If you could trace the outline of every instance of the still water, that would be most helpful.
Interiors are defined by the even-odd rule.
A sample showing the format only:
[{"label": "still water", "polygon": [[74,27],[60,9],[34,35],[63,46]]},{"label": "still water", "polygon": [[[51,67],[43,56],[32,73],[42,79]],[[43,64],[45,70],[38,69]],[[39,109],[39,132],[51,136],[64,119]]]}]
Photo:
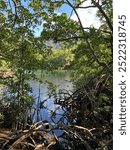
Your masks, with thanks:
[{"label": "still water", "polygon": [[[43,72],[41,77],[40,72],[40,71],[35,74],[41,78],[39,79],[43,82],[42,83],[38,83],[40,82],[35,80],[30,80],[29,82],[32,88],[32,92],[33,96],[35,99],[35,103],[33,111],[35,112],[34,119],[35,117],[35,121],[44,120],[48,120],[46,121],[52,122],[52,121],[51,117],[53,113],[53,115],[54,116],[53,119],[54,122],[58,122],[61,116],[62,113],[63,115],[63,111],[59,105],[54,104],[54,99],[53,97],[49,97],[48,93],[50,93],[50,90],[48,84],[45,82],[47,81],[50,83],[54,83],[52,84],[56,85],[57,92],[62,91],[60,90],[65,89],[69,91],[70,91],[70,94],[73,91],[74,87],[71,81],[71,71],[65,71],[61,70],[63,71],[47,72]],[[39,106],[41,106],[42,109],[39,109]],[[43,105],[40,105],[41,103]],[[54,115],[54,114],[58,114],[56,115]]]}]

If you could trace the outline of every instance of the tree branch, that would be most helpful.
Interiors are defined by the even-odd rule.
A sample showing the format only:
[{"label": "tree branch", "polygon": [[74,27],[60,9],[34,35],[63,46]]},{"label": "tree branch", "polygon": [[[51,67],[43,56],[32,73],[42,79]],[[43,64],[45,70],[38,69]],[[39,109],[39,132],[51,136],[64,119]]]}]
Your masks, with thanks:
[{"label": "tree branch", "polygon": [[88,0],[84,0],[82,1],[81,2],[77,4],[78,5],[74,7],[77,8],[82,4]]},{"label": "tree branch", "polygon": [[13,25],[14,26],[18,17],[17,10],[17,5],[15,0],[12,0],[13,4],[14,4],[15,16],[15,17]]},{"label": "tree branch", "polygon": [[[75,37],[71,37],[60,39],[55,40],[58,42],[65,41],[67,41],[73,39],[83,39],[85,38],[81,36],[77,36]],[[56,36],[56,38],[57,38],[57,37]]]},{"label": "tree branch", "polygon": [[70,0],[66,0],[66,1],[68,4],[74,11],[78,19],[80,26],[80,28],[83,34],[84,40],[85,38],[86,43],[88,46],[88,47],[93,55],[94,58],[97,63],[104,68],[107,69],[107,70],[112,76],[112,73],[109,69],[108,65],[102,62],[101,63],[97,56],[93,48],[90,43],[88,38],[85,33],[82,23],[78,14],[75,8],[69,1]]},{"label": "tree branch", "polygon": [[96,2],[93,0],[92,1],[92,2],[99,10],[101,14],[102,14],[106,21],[111,31],[112,33],[113,31],[113,27],[111,22],[104,10],[103,10],[101,5],[97,2]]},{"label": "tree branch", "polygon": [[86,6],[82,7],[84,6],[74,7],[77,9],[78,8],[83,9],[92,8],[96,8],[96,6],[91,6],[93,5],[90,6]]},{"label": "tree branch", "polygon": [[[97,31],[99,31],[110,34],[112,33],[109,31],[104,30],[100,29],[93,28]],[[84,29],[89,30],[92,28],[86,27],[83,29],[86,30]]]}]

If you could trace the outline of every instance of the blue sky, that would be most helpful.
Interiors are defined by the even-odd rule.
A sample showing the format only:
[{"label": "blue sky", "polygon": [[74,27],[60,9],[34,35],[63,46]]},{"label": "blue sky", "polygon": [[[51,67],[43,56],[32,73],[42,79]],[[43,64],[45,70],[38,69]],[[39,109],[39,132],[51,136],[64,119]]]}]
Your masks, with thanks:
[{"label": "blue sky", "polygon": [[[84,27],[88,27],[92,25],[93,26],[97,28],[100,26],[100,22],[98,18],[96,17],[96,13],[97,9],[93,8],[88,8],[90,9],[77,9],[77,11],[80,17],[82,23]],[[63,6],[55,11],[55,12],[59,14],[62,13],[67,13],[69,17],[72,11],[72,8],[70,7],[66,4],[63,4],[65,5],[61,5]],[[42,24],[41,26],[39,26],[33,31],[35,31],[35,35],[36,37],[40,36],[41,32],[43,28]],[[82,6],[86,6],[91,5],[91,1],[89,0],[85,2],[84,2]],[[27,8],[29,1],[26,1],[26,2],[23,0],[21,0],[21,1],[24,6],[25,7]],[[71,17],[71,19],[76,20],[74,21],[78,21],[77,16],[73,13]],[[13,2],[12,5],[13,7]]]},{"label": "blue sky", "polygon": [[[96,13],[97,9],[95,8],[90,8],[88,9],[77,9],[77,11],[80,17],[82,23],[84,27],[88,27],[93,26],[97,28],[99,28],[100,24],[100,22],[98,18],[96,17]],[[63,6],[55,11],[55,12],[59,14],[62,13],[67,13],[69,17],[72,11],[71,7],[67,6],[69,5],[63,4],[65,5],[61,5]],[[35,30],[35,36],[40,36],[41,32],[43,28],[42,26],[39,26],[38,29]],[[71,17],[71,19],[76,20],[74,21],[78,21],[77,16],[73,13]],[[90,1],[91,0],[87,1],[84,3],[83,2],[83,6],[86,6],[91,5]]]},{"label": "blue sky", "polygon": [[[55,11],[57,14],[65,13],[68,14],[69,17],[72,11],[71,7],[67,6],[69,5],[63,4],[65,5],[61,5],[63,6]],[[38,36],[36,37],[40,36],[41,32],[43,28],[44,27],[40,26],[36,29],[35,30],[35,36]]]}]

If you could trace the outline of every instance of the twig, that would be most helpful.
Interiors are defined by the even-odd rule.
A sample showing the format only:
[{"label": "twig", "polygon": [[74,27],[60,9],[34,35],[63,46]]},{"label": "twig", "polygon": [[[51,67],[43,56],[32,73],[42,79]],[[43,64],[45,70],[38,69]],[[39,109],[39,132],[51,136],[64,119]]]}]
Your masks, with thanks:
[{"label": "twig", "polygon": [[18,17],[17,10],[17,4],[15,0],[12,0],[12,1],[14,5],[15,14],[15,18],[14,21],[13,26],[15,26],[16,21]]}]

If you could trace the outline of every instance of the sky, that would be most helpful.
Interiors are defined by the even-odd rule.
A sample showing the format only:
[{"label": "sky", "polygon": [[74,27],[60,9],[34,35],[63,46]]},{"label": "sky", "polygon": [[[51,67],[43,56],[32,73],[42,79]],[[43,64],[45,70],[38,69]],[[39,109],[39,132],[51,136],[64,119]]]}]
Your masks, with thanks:
[{"label": "sky", "polygon": [[[95,8],[90,8],[86,9],[77,9],[78,14],[81,20],[83,27],[88,27],[93,26],[97,28],[99,28],[100,24],[100,22],[98,18],[96,17],[96,13],[97,9]],[[57,12],[55,13],[59,14],[63,13],[67,13],[67,14],[69,17],[72,11],[72,8],[65,4],[59,9],[55,11]],[[42,26],[39,26],[38,30],[35,30],[35,36],[40,36],[40,34],[43,28]],[[71,16],[71,19],[75,20],[73,21],[78,21],[77,17],[74,12],[73,12]],[[86,6],[91,5],[90,0],[85,2],[84,2],[82,6]]]},{"label": "sky", "polygon": [[[72,10],[68,5],[64,4],[65,5],[61,5],[63,6],[55,11],[55,12],[60,15],[62,13],[66,13],[69,17],[70,15],[72,11]],[[40,36],[41,32],[43,28],[42,26],[39,26],[38,29],[35,30],[35,36]]]},{"label": "sky", "polygon": [[[97,8],[92,8],[84,9],[80,8],[78,9],[77,10],[78,14],[81,20],[83,27],[86,27],[93,26],[97,28],[99,28],[100,24],[100,22],[98,18],[97,19],[96,14]],[[87,1],[85,2],[84,2],[82,6],[87,6],[91,5],[90,2],[91,1]],[[72,19],[76,21],[78,21],[77,17],[74,13],[71,18]]]}]

